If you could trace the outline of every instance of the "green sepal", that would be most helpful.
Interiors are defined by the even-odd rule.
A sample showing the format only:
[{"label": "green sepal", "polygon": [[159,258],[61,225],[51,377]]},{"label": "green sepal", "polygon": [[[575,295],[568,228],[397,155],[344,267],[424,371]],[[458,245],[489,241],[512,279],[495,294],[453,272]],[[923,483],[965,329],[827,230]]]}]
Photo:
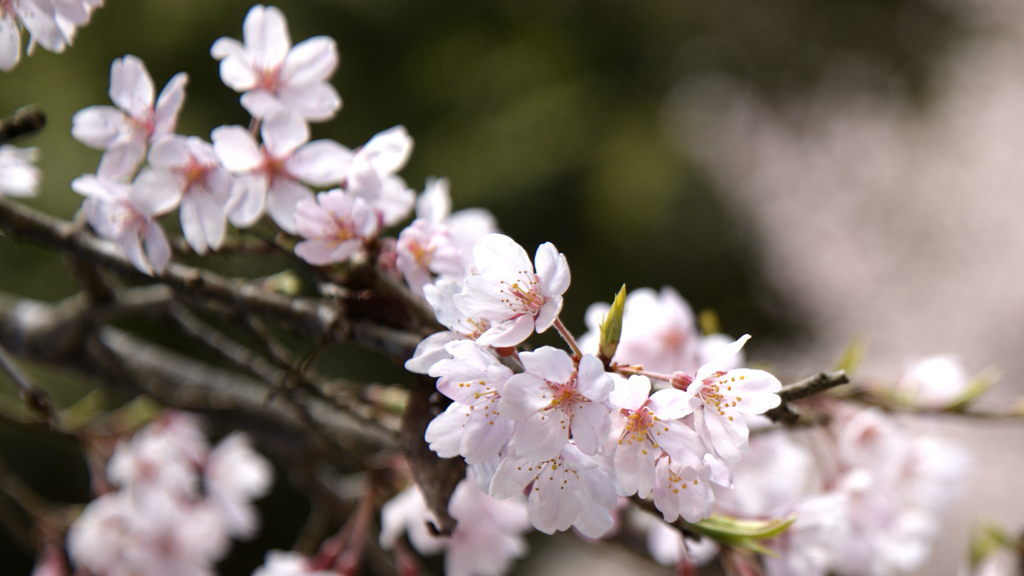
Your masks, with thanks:
[{"label": "green sepal", "polygon": [[599,357],[604,363],[609,363],[614,356],[621,337],[622,323],[623,318],[626,294],[626,286],[624,283],[620,290],[615,297],[608,312],[603,321],[600,327]]},{"label": "green sepal", "polygon": [[833,371],[845,371],[847,375],[853,375],[862,362],[868,347],[868,343],[867,339],[861,336],[854,336],[850,341],[836,362],[833,367]]},{"label": "green sepal", "polygon": [[753,520],[740,519],[722,515],[714,514],[707,519],[692,524],[693,528],[700,533],[726,545],[746,549],[761,554],[776,556],[775,552],[762,545],[760,541],[777,537],[790,527],[796,519],[795,515],[785,519]]},{"label": "green sepal", "polygon": [[957,412],[965,410],[968,406],[982,394],[992,387],[999,377],[998,373],[994,368],[989,368],[972,378],[961,395],[947,406],[944,410],[951,412]]}]

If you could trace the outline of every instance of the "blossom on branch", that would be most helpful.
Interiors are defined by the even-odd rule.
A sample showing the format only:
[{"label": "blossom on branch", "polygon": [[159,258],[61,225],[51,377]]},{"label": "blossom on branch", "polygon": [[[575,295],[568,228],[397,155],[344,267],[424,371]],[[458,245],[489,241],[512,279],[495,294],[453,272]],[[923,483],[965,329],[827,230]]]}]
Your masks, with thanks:
[{"label": "blossom on branch", "polygon": [[40,179],[40,169],[33,164],[38,158],[38,152],[36,148],[20,148],[8,144],[0,145],[0,196],[21,197],[31,197],[36,195]]},{"label": "blossom on branch", "polygon": [[306,239],[295,246],[295,253],[310,264],[321,266],[346,261],[377,233],[377,220],[372,211],[361,198],[353,198],[341,190],[318,193],[316,199],[309,198],[299,201],[296,206],[295,225],[297,234]]}]

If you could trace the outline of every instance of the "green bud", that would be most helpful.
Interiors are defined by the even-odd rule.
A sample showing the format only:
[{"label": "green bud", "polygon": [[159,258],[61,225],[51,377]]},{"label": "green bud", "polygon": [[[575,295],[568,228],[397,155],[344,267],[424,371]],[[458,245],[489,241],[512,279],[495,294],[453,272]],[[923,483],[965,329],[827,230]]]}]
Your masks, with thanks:
[{"label": "green bud", "polygon": [[760,541],[774,538],[780,535],[794,523],[797,517],[793,516],[786,519],[756,520],[739,519],[713,513],[709,518],[693,524],[694,529],[704,535],[724,544],[753,551],[760,554],[775,556],[775,552],[762,545]]},{"label": "green bud", "polygon": [[609,311],[600,327],[599,358],[607,365],[614,356],[621,337],[622,321],[626,295],[626,286],[624,283],[612,303]]},{"label": "green bud", "polygon": [[956,412],[965,410],[970,404],[991,387],[999,379],[999,372],[994,368],[989,368],[974,377],[967,385],[963,393],[948,406],[944,409],[945,411]]},{"label": "green bud", "polygon": [[833,366],[833,371],[843,370],[849,375],[853,375],[862,362],[868,347],[867,339],[861,336],[854,336],[850,341],[839,358]]},{"label": "green bud", "polygon": [[294,271],[287,269],[278,273],[268,276],[263,279],[263,283],[266,288],[272,291],[289,296],[297,296],[301,291],[301,281]]}]

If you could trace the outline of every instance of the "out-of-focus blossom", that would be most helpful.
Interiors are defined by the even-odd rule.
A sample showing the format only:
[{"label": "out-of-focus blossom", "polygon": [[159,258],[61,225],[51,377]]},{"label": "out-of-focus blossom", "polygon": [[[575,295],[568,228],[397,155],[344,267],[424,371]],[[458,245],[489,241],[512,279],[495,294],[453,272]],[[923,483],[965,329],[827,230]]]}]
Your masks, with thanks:
[{"label": "out-of-focus blossom", "polygon": [[312,199],[312,191],[301,182],[316,186],[330,186],[341,182],[351,161],[351,153],[347,148],[331,140],[319,140],[309,143],[309,127],[302,118],[293,113],[285,111],[275,113],[265,118],[261,125],[262,147],[245,128],[238,126],[222,126],[213,130],[211,136],[215,153],[226,169],[237,174],[227,217],[237,227],[251,227],[266,211],[282,230],[294,235],[296,204],[305,199]]},{"label": "out-of-focus blossom", "polygon": [[396,246],[397,257],[396,266],[403,274],[413,294],[422,295],[424,286],[432,281],[431,274],[461,277],[463,269],[460,254],[448,231],[444,226],[422,219],[418,219],[400,233]]},{"label": "out-of-focus blossom", "polygon": [[499,501],[482,492],[470,476],[458,484],[449,503],[449,514],[459,522],[450,537],[438,537],[428,529],[427,522],[436,523],[435,516],[428,510],[418,486],[412,485],[383,506],[381,513],[381,547],[391,549],[404,531],[407,535],[412,546],[419,554],[430,555],[445,552],[444,573],[448,576],[498,576],[507,572],[513,560],[526,554],[527,544],[521,534],[528,530],[530,525],[526,508],[521,496]]},{"label": "out-of-focus blossom", "polygon": [[190,246],[200,255],[204,255],[210,249],[217,250],[223,242],[226,222],[225,210],[231,195],[232,177],[221,165],[214,152],[212,145],[199,138],[169,135],[154,144],[149,154],[149,162],[152,167],[142,170],[134,184],[139,198],[144,199],[152,211],[159,211],[165,207],[180,204],[180,221],[183,233]]},{"label": "out-of-focus blossom", "polygon": [[254,571],[252,576],[339,576],[335,570],[319,570],[312,566],[310,559],[296,552],[288,552],[277,550],[271,550],[266,553],[265,563]]},{"label": "out-of-focus blossom", "polygon": [[297,234],[306,239],[295,246],[295,253],[311,264],[316,265],[326,265],[346,261],[377,233],[377,218],[361,198],[353,198],[340,190],[333,190],[328,192],[317,194],[316,200],[309,198],[299,201],[296,207],[295,224]]},{"label": "out-of-focus blossom", "polygon": [[364,145],[356,150],[346,180],[346,189],[352,194],[363,197],[378,215],[382,226],[392,226],[404,220],[412,210],[416,199],[415,194],[397,173],[404,167],[412,152],[413,142],[404,126],[399,125],[376,134]]},{"label": "out-of-focus blossom", "polygon": [[116,106],[92,106],[79,111],[73,117],[72,135],[82,143],[93,148],[105,150],[98,172],[103,178],[120,179],[132,174],[145,157],[148,145],[173,132],[185,95],[184,89],[189,77],[183,72],[172,77],[154,103],[155,88],[143,61],[131,54],[112,63],[109,96]]},{"label": "out-of-focus blossom", "polygon": [[167,238],[156,219],[174,207],[161,205],[161,212],[150,212],[146,201],[139,201],[138,194],[131,185],[91,175],[85,175],[74,180],[71,185],[75,191],[87,197],[83,205],[87,220],[99,236],[118,243],[129,262],[139,270],[147,274],[161,273],[170,261],[171,252]]},{"label": "out-of-focus blossom", "polygon": [[535,331],[544,332],[555,322],[562,306],[562,295],[570,284],[570,272],[564,256],[550,242],[540,245],[535,256],[537,271],[523,248],[508,236],[491,234],[484,238],[474,250],[474,261],[477,273],[466,278],[464,291],[454,297],[455,304],[470,318],[482,318],[491,322],[491,327],[477,339],[478,343],[499,347],[514,346],[522,342]]},{"label": "out-of-focus blossom", "polygon": [[467,274],[473,265],[473,249],[487,234],[497,233],[497,221],[492,213],[483,208],[470,208],[451,213],[450,182],[445,178],[428,178],[424,190],[416,201],[416,218],[444,225],[460,255],[463,267],[463,275]]},{"label": "out-of-focus blossom", "polygon": [[938,355],[924,358],[911,362],[905,369],[895,388],[897,393],[905,400],[914,404],[926,407],[937,408],[947,407],[961,398],[968,389],[971,381],[961,359],[953,355]]},{"label": "out-of-focus blossom", "polygon": [[211,55],[220,61],[220,76],[226,85],[238,92],[243,92],[240,103],[256,118],[264,118],[280,111],[295,112],[307,121],[323,121],[331,119],[341,107],[341,97],[327,80],[335,71],[339,58],[335,40],[325,36],[312,37],[292,47],[285,17],[280,10],[272,6],[255,5],[250,9],[243,24],[243,43],[231,38],[222,37],[211,46]]},{"label": "out-of-focus blossom", "polygon": [[272,485],[272,470],[268,461],[253,450],[246,435],[235,432],[221,440],[208,456],[204,468],[204,486],[208,501],[216,510],[228,535],[235,538],[249,538],[254,535],[259,523],[256,510],[251,501],[266,495]]},{"label": "out-of-focus blossom", "polygon": [[34,165],[38,158],[37,148],[20,148],[6,144],[0,147],[0,195],[14,197],[31,197],[36,195],[40,179],[40,169]]},{"label": "out-of-focus blossom", "polygon": [[93,9],[103,4],[101,0],[1,0],[0,5],[0,70],[10,71],[19,63],[21,50],[21,26],[30,34],[27,51],[30,55],[36,43],[51,52],[60,53],[73,39],[77,27],[87,23]]}]

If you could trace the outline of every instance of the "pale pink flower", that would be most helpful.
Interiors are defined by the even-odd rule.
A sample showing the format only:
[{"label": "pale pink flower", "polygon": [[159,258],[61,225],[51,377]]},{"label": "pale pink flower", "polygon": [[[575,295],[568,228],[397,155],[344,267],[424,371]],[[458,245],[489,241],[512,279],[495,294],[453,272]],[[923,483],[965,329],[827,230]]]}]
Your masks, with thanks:
[{"label": "pale pink flower", "polygon": [[690,404],[694,411],[694,427],[709,449],[724,460],[732,462],[738,461],[749,449],[748,443],[749,431],[744,414],[761,414],[779,405],[781,400],[777,393],[781,388],[781,382],[766,371],[745,369],[723,370],[724,365],[730,362],[749,338],[747,334],[722,351],[721,356],[702,366],[693,377],[680,373],[673,374],[673,380],[680,379],[681,384],[692,378],[686,390],[691,397]]},{"label": "pale pink flower", "polygon": [[130,263],[145,274],[161,273],[170,261],[171,251],[165,234],[156,219],[174,207],[164,206],[161,212],[150,211],[146,201],[130,185],[90,175],[84,175],[71,182],[72,189],[87,197],[83,205],[87,220],[99,236],[117,243]]},{"label": "pale pink flower", "polygon": [[908,364],[895,387],[896,392],[907,401],[921,406],[939,409],[952,405],[967,392],[971,379],[961,359],[955,355],[947,354],[927,357],[916,360]]},{"label": "pale pink flower", "polygon": [[698,435],[679,420],[691,412],[688,395],[679,390],[671,389],[661,390],[650,396],[651,384],[647,377],[634,375],[627,380],[620,377],[615,379],[615,387],[609,395],[609,400],[614,408],[609,448],[614,449],[614,466],[617,479],[625,495],[637,494],[641,497],[647,497],[655,485],[657,460],[665,453],[680,465],[697,467],[702,465],[705,448]]},{"label": "pale pink flower", "polygon": [[335,40],[325,36],[312,37],[292,47],[285,17],[277,7],[257,5],[250,9],[243,24],[243,44],[234,39],[222,37],[211,46],[211,55],[220,61],[220,75],[226,85],[238,92],[243,92],[240,103],[256,118],[264,118],[282,110],[294,112],[309,121],[323,121],[331,119],[341,107],[341,100],[336,90],[327,80],[335,71],[339,58]]},{"label": "pale pink flower", "polygon": [[850,525],[849,516],[849,503],[844,493],[827,492],[802,499],[796,506],[784,511],[796,517],[795,522],[785,531],[767,545],[777,552],[777,556],[762,556],[766,570],[770,576],[825,576],[835,570],[839,560],[838,556],[849,536]]},{"label": "pale pink flower", "polygon": [[363,146],[355,150],[347,178],[346,190],[352,194],[362,197],[377,213],[382,226],[392,226],[404,220],[410,213],[416,200],[415,194],[397,174],[405,165],[412,152],[413,142],[404,126],[399,125],[376,134]]},{"label": "pale pink flower", "polygon": [[235,432],[222,439],[209,453],[203,471],[203,484],[207,499],[217,514],[228,535],[237,538],[252,538],[259,525],[257,512],[251,501],[266,495],[272,484],[273,473],[269,462],[252,448],[246,435]]},{"label": "pale pink flower", "polygon": [[65,46],[70,43],[70,35],[66,35],[58,22],[58,14],[51,0],[0,0],[0,70],[9,71],[17,65],[20,59],[21,45],[20,30],[22,26],[30,33],[28,51],[30,55],[33,47],[37,43],[52,52],[61,53]]},{"label": "pale pink flower", "polygon": [[492,326],[476,340],[481,344],[499,347],[515,346],[535,332],[544,332],[555,322],[562,306],[562,295],[569,286],[571,275],[565,258],[550,242],[539,246],[535,256],[537,271],[523,248],[509,237],[498,234],[489,234],[474,248],[474,262],[477,273],[465,278],[465,290],[454,298],[456,304],[468,317],[486,319]]},{"label": "pale pink flower", "polygon": [[502,414],[517,422],[514,437],[517,455],[531,461],[540,461],[555,458],[567,444],[571,434],[577,448],[585,454],[593,455],[607,437],[611,422],[608,408],[603,404],[614,386],[611,375],[604,372],[602,363],[592,355],[583,356],[577,369],[569,355],[560,349],[546,346],[532,352],[524,352],[519,355],[526,372],[514,375],[506,382],[503,395],[498,407]]},{"label": "pale pink flower", "polygon": [[221,126],[211,133],[215,153],[226,169],[235,174],[236,178],[228,215],[230,221],[237,227],[249,227],[256,223],[266,210],[280,228],[291,235],[295,233],[295,207],[301,200],[312,199],[312,191],[301,182],[316,186],[327,186],[337,184],[344,178],[351,160],[351,153],[343,146],[331,140],[319,140],[309,143],[309,128],[303,119],[294,113],[280,112],[266,117],[261,125],[262,147],[247,130],[239,126]]},{"label": "pale pink flower", "polygon": [[93,148],[105,150],[98,172],[105,178],[118,179],[131,175],[145,158],[148,145],[173,132],[185,96],[184,89],[189,79],[184,72],[174,75],[161,92],[154,105],[154,84],[142,60],[128,54],[112,63],[109,96],[116,106],[92,106],[79,111],[73,117],[72,135],[80,142]]},{"label": "pale pink flower", "polygon": [[610,512],[616,507],[617,499],[613,478],[599,461],[583,453],[572,444],[568,442],[555,457],[541,461],[511,455],[504,458],[493,476],[490,492],[495,498],[504,499],[520,494],[529,485],[528,507],[530,520],[535,528],[548,534],[574,527],[586,537],[599,538],[611,530],[615,522]]},{"label": "pale pink flower", "polygon": [[140,198],[144,198],[152,211],[161,211],[180,203],[180,222],[185,238],[197,254],[203,255],[210,249],[217,250],[223,242],[226,222],[225,210],[231,195],[232,177],[221,165],[211,144],[196,137],[187,137],[171,134],[155,143],[149,153],[149,163],[153,168],[144,169],[137,178],[134,184]]},{"label": "pale pink flower", "polygon": [[12,197],[31,197],[36,195],[41,175],[39,168],[34,165],[38,158],[37,148],[19,148],[12,145],[5,144],[0,146],[0,195]]},{"label": "pale pink flower", "polygon": [[454,401],[446,411],[435,417],[426,430],[425,438],[434,452],[445,459],[461,454],[469,464],[481,463],[497,456],[511,437],[513,425],[500,411],[501,394],[512,372],[487,351],[468,340],[450,342],[446,347],[452,358],[439,361],[430,368],[429,375],[438,378],[437,390]]},{"label": "pale pink flower", "polygon": [[702,465],[685,465],[674,462],[670,456],[664,455],[657,461],[655,473],[655,484],[653,490],[654,505],[663,513],[665,522],[673,522],[680,517],[689,522],[697,522],[710,516],[715,502],[715,495],[711,488],[710,479],[710,469]]},{"label": "pale pink flower", "polygon": [[415,294],[422,296],[424,286],[432,281],[432,274],[462,277],[462,263],[459,252],[445,226],[423,219],[417,219],[401,232],[395,247],[397,254],[396,267],[402,272],[411,291]]},{"label": "pale pink flower", "polygon": [[311,198],[302,200],[297,203],[295,221],[297,234],[306,239],[295,246],[295,253],[309,263],[315,265],[326,265],[345,261],[362,248],[364,243],[377,235],[377,221],[373,213],[361,198],[353,199],[340,190],[318,193],[315,201]]},{"label": "pale pink flower", "polygon": [[448,343],[462,339],[475,340],[491,326],[488,320],[468,318],[454,303],[454,297],[464,289],[461,283],[450,279],[440,278],[432,285],[424,285],[424,297],[433,309],[437,320],[450,330],[428,336],[417,345],[413,358],[406,362],[405,369],[415,373],[427,374],[432,365],[441,360],[451,358],[445,347]]},{"label": "pale pink flower", "polygon": [[665,566],[676,566],[682,563],[690,567],[701,567],[711,562],[717,556],[719,548],[717,543],[713,539],[706,537],[696,540],[688,538],[684,539],[680,531],[676,528],[664,522],[661,518],[635,508],[630,517],[631,522],[647,534],[646,540],[648,551],[655,561]]},{"label": "pale pink flower", "polygon": [[460,278],[466,275],[473,266],[473,249],[485,236],[498,231],[496,220],[492,213],[483,208],[470,208],[451,213],[452,203],[450,195],[450,184],[446,178],[431,178],[427,179],[425,188],[416,201],[416,218],[443,225],[457,250],[462,263]]},{"label": "pale pink flower", "polygon": [[413,548],[422,555],[432,555],[445,551],[444,572],[447,576],[498,576],[508,571],[514,559],[524,556],[528,546],[521,534],[529,529],[529,518],[521,497],[498,501],[480,490],[471,475],[459,483],[449,502],[449,512],[458,522],[450,537],[440,537],[429,531],[427,522],[436,523],[434,516],[428,509],[417,486],[413,485],[384,505],[381,512],[381,526],[380,545],[386,549],[392,548],[402,533],[406,532]]},{"label": "pale pink flower", "polygon": [[314,568],[310,559],[297,552],[288,552],[277,550],[269,550],[265,556],[265,563],[254,571],[252,576],[338,576],[338,572],[333,570],[319,570]]}]

